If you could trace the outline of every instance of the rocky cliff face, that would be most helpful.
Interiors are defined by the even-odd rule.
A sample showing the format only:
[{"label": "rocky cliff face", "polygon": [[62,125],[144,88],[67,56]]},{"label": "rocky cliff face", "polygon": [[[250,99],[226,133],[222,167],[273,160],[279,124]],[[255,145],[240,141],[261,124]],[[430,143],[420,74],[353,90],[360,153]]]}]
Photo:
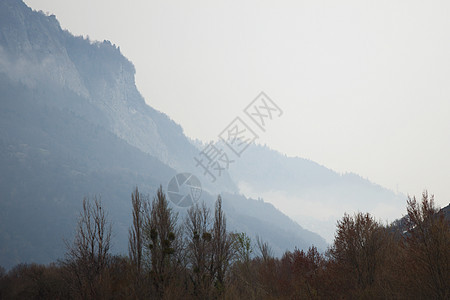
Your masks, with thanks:
[{"label": "rocky cliff face", "polygon": [[[165,118],[167,117],[145,105],[144,100],[136,89],[134,76],[135,72],[134,66],[121,54],[119,49],[108,41],[101,42],[92,42],[81,37],[73,37],[70,33],[63,31],[55,17],[34,12],[22,2],[17,0],[5,0],[0,3],[0,72],[5,74],[12,80],[33,88],[52,85],[69,90],[86,99],[104,113],[107,121],[102,125],[116,135],[144,152],[156,157],[166,164],[176,169],[183,169],[185,159],[174,153],[170,153],[153,117]],[[173,141],[194,152],[194,148],[185,140],[180,139]],[[170,128],[180,136],[182,132],[181,128],[171,121]]]},{"label": "rocky cliff face", "polygon": [[21,1],[11,0],[5,0],[0,3],[0,70],[8,75],[12,79],[23,83],[32,88],[45,82],[52,82],[58,85],[64,86],[80,95],[87,97],[89,94],[82,82],[75,65],[70,58],[68,54],[62,38],[65,34],[61,29],[58,22],[54,16],[48,17],[42,14],[36,14]]}]

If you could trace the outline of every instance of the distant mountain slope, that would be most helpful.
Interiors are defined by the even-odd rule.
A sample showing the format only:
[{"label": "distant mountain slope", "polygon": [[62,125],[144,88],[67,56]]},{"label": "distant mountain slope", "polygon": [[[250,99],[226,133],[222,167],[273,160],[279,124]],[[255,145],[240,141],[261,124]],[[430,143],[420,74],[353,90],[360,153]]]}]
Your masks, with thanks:
[{"label": "distant mountain slope", "polygon": [[[392,230],[397,233],[402,235],[407,234],[408,230],[408,223],[409,217],[406,213],[404,216],[392,222],[391,226],[391,230]],[[448,222],[450,222],[450,204],[445,207],[441,208],[440,208],[437,215],[439,216],[443,215],[444,219]]]},{"label": "distant mountain slope", "polygon": [[303,228],[291,219],[287,218],[285,214],[275,208],[272,204],[262,201],[261,199],[257,200],[250,199],[248,200],[243,196],[230,195],[225,192],[224,197],[228,199],[228,203],[229,207],[226,207],[229,217],[229,224],[232,229],[239,231],[244,231],[255,238],[258,235],[265,239],[263,232],[266,236],[270,236],[270,243],[275,253],[279,255],[287,249],[293,249],[296,247],[300,249],[305,249],[314,244],[318,249],[325,250],[326,246],[322,237],[310,231]]},{"label": "distant mountain slope", "polygon": [[[193,158],[199,151],[184,135],[181,127],[164,115],[145,104],[134,83],[134,66],[122,55],[117,47],[106,41],[93,43],[62,30],[55,17],[32,11],[20,0],[2,0],[0,5],[0,265],[9,268],[18,262],[31,262],[46,263],[62,257],[65,251],[63,237],[70,240],[84,195],[101,195],[113,226],[113,250],[125,254],[127,250],[127,232],[131,222],[130,193],[136,184],[143,193],[154,194],[159,184],[166,185],[170,178],[178,172],[191,171],[201,176],[199,169],[195,168]],[[231,230],[246,231],[253,236],[258,235],[271,244],[277,254],[294,247],[305,248],[313,244],[324,250],[326,243],[320,236],[305,230],[271,205],[239,196],[235,185],[229,176],[224,175],[222,181],[214,185],[203,179],[204,191],[202,198],[211,207],[218,192],[223,192],[224,206]],[[174,207],[182,219],[187,209]]]},{"label": "distant mountain slope", "polygon": [[444,215],[446,219],[450,221],[450,204],[445,207],[441,209],[441,211]]},{"label": "distant mountain slope", "polygon": [[316,232],[327,238],[328,242],[332,241],[334,234],[336,221],[341,218],[344,212],[350,213],[360,211],[373,213],[376,218],[393,221],[404,212],[406,201],[406,196],[395,193],[352,173],[339,174],[310,160],[296,157],[288,157],[266,147],[260,145],[249,147],[237,164],[230,168],[230,174],[245,195],[255,197],[259,196],[272,203],[283,212],[307,228]]}]

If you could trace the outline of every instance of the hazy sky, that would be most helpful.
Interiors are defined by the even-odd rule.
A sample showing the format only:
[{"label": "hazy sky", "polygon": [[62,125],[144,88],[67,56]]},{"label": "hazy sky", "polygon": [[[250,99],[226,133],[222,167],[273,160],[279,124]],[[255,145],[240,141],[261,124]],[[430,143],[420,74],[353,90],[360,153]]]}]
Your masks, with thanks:
[{"label": "hazy sky", "polygon": [[438,205],[448,205],[450,197],[450,1],[316,1],[202,1],[170,0],[148,1],[82,0],[25,0],[32,8],[55,14],[63,27],[76,35],[86,35],[95,40],[108,40],[120,46],[122,53],[135,64],[137,87],[150,105],[164,112],[182,126],[188,136],[206,141],[215,139],[225,126],[261,91],[265,91],[284,111],[283,117],[272,123],[259,141],[288,155],[308,158],[339,172],[354,172],[388,188],[408,194],[420,195],[424,188],[435,194]]}]

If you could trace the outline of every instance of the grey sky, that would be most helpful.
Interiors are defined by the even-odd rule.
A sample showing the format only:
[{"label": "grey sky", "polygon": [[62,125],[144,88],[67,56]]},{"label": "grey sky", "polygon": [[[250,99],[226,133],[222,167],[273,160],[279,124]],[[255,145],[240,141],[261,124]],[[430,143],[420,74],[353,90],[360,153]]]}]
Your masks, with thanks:
[{"label": "grey sky", "polygon": [[77,35],[89,35],[92,40],[108,40],[120,46],[121,52],[136,65],[138,88],[150,105],[166,113],[183,127],[188,136],[205,140],[214,140],[221,131],[262,89],[285,111],[283,117],[273,123],[259,141],[288,155],[308,158],[340,172],[352,171],[391,189],[419,196],[424,188],[435,194],[438,205],[447,205],[450,200],[450,2],[444,1],[212,1],[162,0],[158,1],[54,0],[25,0],[32,8],[55,14],[63,27]]}]

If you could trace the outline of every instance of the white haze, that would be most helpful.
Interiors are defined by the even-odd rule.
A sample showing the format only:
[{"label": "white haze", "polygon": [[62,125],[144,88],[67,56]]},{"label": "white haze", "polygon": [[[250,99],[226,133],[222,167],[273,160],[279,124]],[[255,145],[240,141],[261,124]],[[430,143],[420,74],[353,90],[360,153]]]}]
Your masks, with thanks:
[{"label": "white haze", "polygon": [[[447,205],[450,200],[450,120],[450,2],[444,1],[183,1],[160,0],[156,1],[56,0],[25,0],[32,8],[55,14],[63,27],[75,34],[98,40],[106,39],[120,46],[121,50],[136,66],[138,88],[150,105],[166,113],[183,127],[188,136],[211,141],[263,89],[284,111],[283,117],[273,123],[259,141],[288,155],[308,158],[339,172],[351,171],[393,190],[419,196],[424,188],[435,194],[438,205]],[[380,209],[377,218],[388,218],[389,212]]]}]

